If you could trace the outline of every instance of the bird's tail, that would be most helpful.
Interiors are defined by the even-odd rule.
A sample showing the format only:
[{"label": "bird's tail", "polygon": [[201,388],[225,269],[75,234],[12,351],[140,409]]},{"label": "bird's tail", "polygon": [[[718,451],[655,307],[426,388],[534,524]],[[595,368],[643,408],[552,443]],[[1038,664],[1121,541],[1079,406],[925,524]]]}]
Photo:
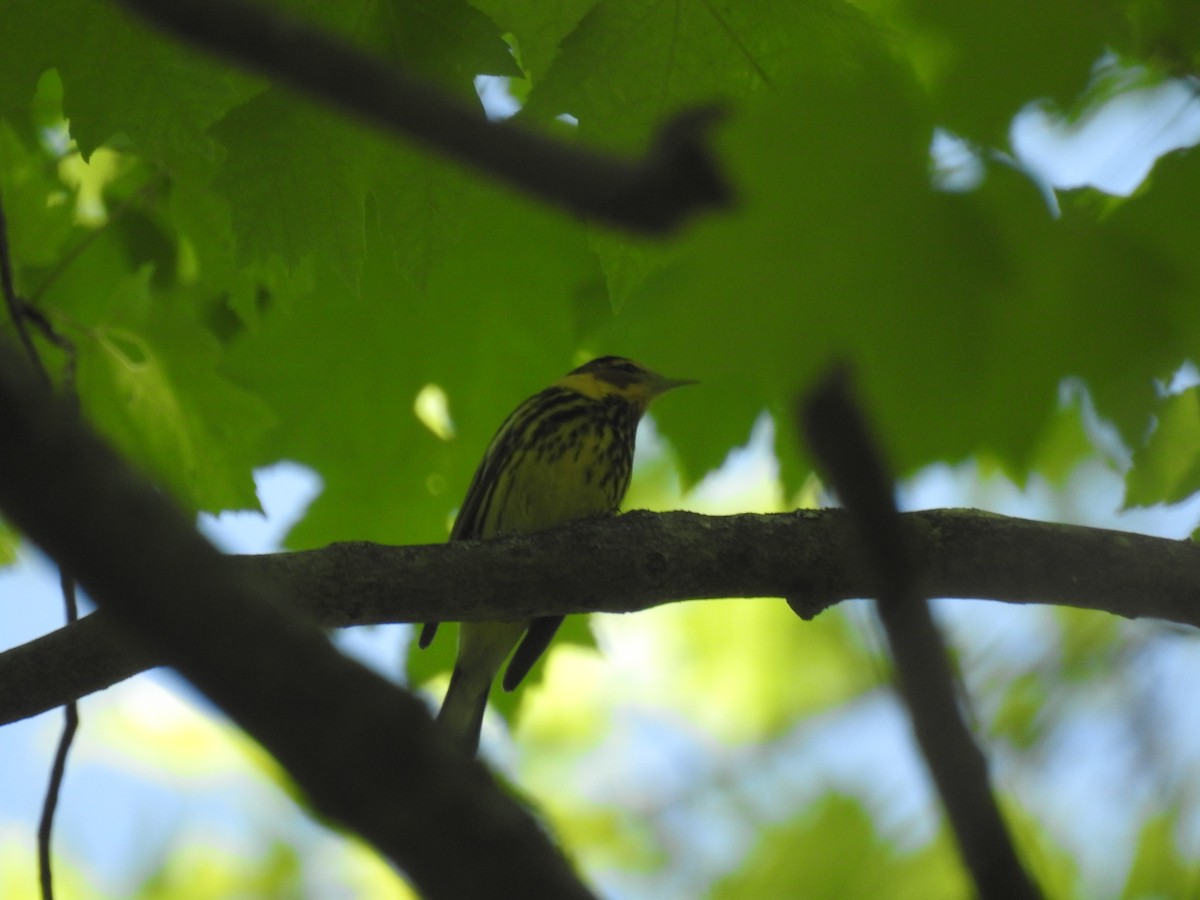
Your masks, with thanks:
[{"label": "bird's tail", "polygon": [[457,665],[452,674],[448,689],[437,717],[437,721],[468,755],[473,756],[477,752],[483,718],[486,708],[492,680],[491,676],[467,670]]}]

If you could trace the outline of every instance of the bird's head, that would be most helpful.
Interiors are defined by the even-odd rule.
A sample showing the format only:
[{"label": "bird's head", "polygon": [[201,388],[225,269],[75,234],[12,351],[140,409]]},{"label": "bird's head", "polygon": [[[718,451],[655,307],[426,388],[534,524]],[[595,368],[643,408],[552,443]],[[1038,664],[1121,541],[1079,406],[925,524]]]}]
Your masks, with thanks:
[{"label": "bird's head", "polygon": [[655,397],[675,388],[697,383],[690,379],[673,379],[665,377],[629,359],[613,356],[605,356],[593,360],[577,368],[557,381],[556,385],[571,389],[597,400],[616,395],[637,406],[643,412]]}]

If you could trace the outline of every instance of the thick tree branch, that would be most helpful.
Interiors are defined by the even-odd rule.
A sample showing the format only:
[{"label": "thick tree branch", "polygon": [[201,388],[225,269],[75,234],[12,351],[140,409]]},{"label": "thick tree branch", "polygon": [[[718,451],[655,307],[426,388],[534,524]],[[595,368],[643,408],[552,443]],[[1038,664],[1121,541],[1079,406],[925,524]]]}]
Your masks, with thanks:
[{"label": "thick tree branch", "polygon": [[[631,512],[618,518],[582,522],[538,535],[493,541],[397,547],[363,543],[334,544],[318,550],[229,558],[234,569],[278,586],[279,594],[325,627],[430,620],[484,620],[586,612],[633,612],[678,600],[736,597],[787,597],[810,617],[844,599],[869,596],[872,588],[850,549],[846,517],[842,509],[712,517],[683,512]],[[971,510],[932,510],[902,515],[912,537],[925,596],[1052,604],[1104,611],[1129,618],[1150,617],[1200,627],[1200,546],[1187,542],[1095,528],[1030,521]],[[128,644],[102,610],[78,623],[0,654],[0,724],[31,716],[116,683],[158,663],[155,654]]]},{"label": "thick tree branch", "polygon": [[852,391],[848,369],[837,367],[817,385],[801,409],[802,430],[826,478],[844,504],[868,575],[874,583],[873,593],[895,667],[895,683],[909,714],[917,743],[929,769],[978,896],[986,900],[1033,900],[1042,896],[1020,862],[991,790],[986,759],[971,735],[961,711],[946,650],[927,603],[918,587],[918,569],[912,541],[895,505],[893,480]]},{"label": "thick tree branch", "polygon": [[142,18],[184,40],[400,134],[538,198],[585,217],[593,217],[630,230],[665,234],[697,211],[728,205],[732,195],[704,141],[718,114],[711,108],[686,111],[662,128],[653,147],[642,161],[627,161],[565,143],[512,122],[488,122],[477,109],[354,48],[281,13],[229,0],[118,0]]},{"label": "thick tree branch", "polygon": [[425,896],[451,898],[505,896],[586,898],[590,895],[530,817],[497,789],[481,765],[457,752],[435,726],[421,702],[340,654],[313,625],[276,601],[277,589],[235,566],[195,533],[191,524],[167,499],[81,426],[69,405],[54,397],[6,342],[0,345],[0,510],[78,580],[130,638],[173,665],[260,743],[283,765],[317,810],[355,830],[407,871]]}]

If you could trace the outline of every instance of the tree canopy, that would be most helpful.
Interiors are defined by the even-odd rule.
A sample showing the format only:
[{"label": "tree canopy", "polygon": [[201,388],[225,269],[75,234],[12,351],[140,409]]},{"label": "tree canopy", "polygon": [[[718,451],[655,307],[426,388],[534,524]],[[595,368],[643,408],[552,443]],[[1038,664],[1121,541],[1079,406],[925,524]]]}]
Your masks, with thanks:
[{"label": "tree canopy", "polygon": [[[1189,1],[937,4],[926,0],[766,0],[750,3],[625,0],[374,0],[332,3],[274,0],[260,12],[300,26],[241,30],[242,3],[177,3],[178,17],[146,0],[8,0],[0,17],[0,194],[19,313],[0,323],[0,335],[26,334],[56,383],[76,393],[83,418],[189,514],[259,508],[253,473],[285,459],[314,469],[323,489],[286,538],[290,551],[355,540],[397,545],[441,543],[489,436],[514,404],[586,358],[613,352],[703,383],[654,409],[661,452],[642,470],[629,505],[668,508],[722,463],[768,412],[778,473],[770,501],[720,511],[776,510],[815,499],[812,451],[796,427],[796,400],[835,362],[851,366],[865,412],[899,477],[944,464],[1057,484],[1101,457],[1120,471],[1128,507],[1182,502],[1200,492],[1200,387],[1175,384],[1200,344],[1200,168],[1189,150],[1164,157],[1132,197],[1050,185],[1012,150],[1012,120],[1033,104],[1071,128],[1113,100],[1177,77],[1195,91],[1200,19]],[[685,649],[659,627],[654,672],[688,698],[678,702],[722,740],[752,747],[878,687],[878,651],[845,614],[801,626],[781,603],[742,610],[740,637],[694,613]],[[702,885],[715,896],[827,895],[868,897],[886,879],[900,896],[954,896],[965,884],[945,834],[903,852],[858,803],[829,791],[794,816],[763,816],[741,854]],[[1002,739],[1033,748],[1043,730],[1050,689],[1121,653],[1117,627],[1063,613],[1055,626],[1066,648],[1052,677],[1034,665],[995,692],[985,720]],[[661,866],[662,845],[634,833],[627,816],[554,794],[544,767],[530,786],[591,870]],[[1170,843],[1179,810],[1146,818],[1127,892],[1174,891],[1188,870]],[[1079,890],[1070,867],[1047,848],[1032,869],[1051,896]],[[481,75],[513,98],[512,119],[485,121]],[[408,662],[416,686],[449,664],[449,641]],[[1054,846],[1047,831],[1013,814],[1024,848]],[[961,181],[937,142],[952,137],[973,173]],[[0,560],[14,559],[19,532],[0,523]],[[660,674],[687,653],[709,663]],[[566,637],[591,642],[582,623]]]}]

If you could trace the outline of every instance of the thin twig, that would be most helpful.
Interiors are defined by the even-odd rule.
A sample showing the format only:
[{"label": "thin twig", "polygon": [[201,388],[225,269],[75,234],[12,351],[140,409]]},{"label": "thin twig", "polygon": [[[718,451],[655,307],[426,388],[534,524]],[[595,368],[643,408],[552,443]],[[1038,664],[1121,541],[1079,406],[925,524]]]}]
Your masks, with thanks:
[{"label": "thin twig", "polygon": [[41,357],[27,325],[32,322],[44,339],[63,351],[66,360],[63,375],[64,392],[75,402],[76,349],[73,342],[57,331],[44,313],[29,300],[16,292],[3,200],[0,196],[0,290],[3,294],[7,310],[30,364],[34,366],[47,384],[52,383],[49,371]]},{"label": "thin twig", "polygon": [[896,509],[891,478],[852,391],[847,369],[835,368],[810,394],[799,411],[803,433],[819,464],[846,509],[867,576],[875,583],[873,591],[895,665],[898,690],[910,713],[915,736],[933,778],[978,896],[987,900],[1017,900],[1042,897],[1039,890],[1022,867],[989,786],[986,760],[963,719],[947,654],[919,584],[920,576],[916,544]]},{"label": "thin twig", "polygon": [[2,290],[7,310],[29,362],[35,366],[48,385],[50,381],[49,375],[39,355],[27,326],[28,312],[28,305],[18,294],[16,290],[7,234],[7,222],[4,210],[3,198],[0,196],[0,290]]},{"label": "thin twig", "polygon": [[[51,384],[51,378],[27,327],[27,322],[33,322],[44,337],[66,353],[63,389],[71,408],[78,413],[78,401],[75,382],[76,358],[74,345],[54,329],[47,318],[28,301],[18,295],[16,291],[2,198],[0,198],[0,284],[10,316],[29,361],[47,384]],[[38,828],[38,865],[42,900],[53,900],[52,836],[67,760],[79,723],[77,704],[73,698],[64,707],[64,724],[55,753]],[[60,567],[60,579],[67,627],[79,621],[75,581]]]},{"label": "thin twig", "polygon": [[150,177],[136,190],[122,200],[108,212],[106,221],[99,227],[87,230],[83,237],[58,258],[36,287],[31,290],[28,296],[28,306],[36,309],[45,293],[70,265],[74,262],[101,236],[163,182],[166,178],[165,173],[157,172]]},{"label": "thin twig", "polygon": [[[56,750],[46,791],[38,833],[38,853],[42,900],[54,900],[51,855],[53,828],[65,773],[67,758],[80,723],[77,701],[73,699],[64,705],[64,724]],[[75,347],[51,328],[47,320],[42,331],[53,336],[55,343],[66,351],[67,362],[63,373],[63,394],[70,408],[78,415],[79,405],[75,376]],[[76,581],[60,566],[60,585],[64,603],[65,616],[68,627],[79,622]],[[35,311],[39,319],[44,321],[42,313]]]},{"label": "thin twig", "polygon": [[[65,772],[67,757],[79,724],[77,702],[73,700],[64,705],[65,718],[63,730],[59,739],[44,800],[38,832],[38,858],[42,900],[54,900],[51,853],[53,826]],[[75,581],[60,570],[60,577],[68,624],[79,620]]]}]

